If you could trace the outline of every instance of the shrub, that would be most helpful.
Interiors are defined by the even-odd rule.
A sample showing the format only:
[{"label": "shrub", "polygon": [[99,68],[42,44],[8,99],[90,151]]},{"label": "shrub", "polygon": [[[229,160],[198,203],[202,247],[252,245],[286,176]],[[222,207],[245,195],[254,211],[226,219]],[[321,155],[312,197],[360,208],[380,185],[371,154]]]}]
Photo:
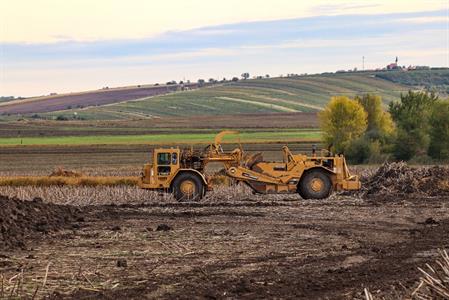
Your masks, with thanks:
[{"label": "shrub", "polygon": [[68,119],[66,116],[62,115],[58,115],[56,118],[57,121],[67,121]]},{"label": "shrub", "polygon": [[398,128],[398,132],[394,149],[394,154],[397,159],[408,160],[412,158],[413,156],[426,154],[429,146],[430,138],[429,133],[430,129],[429,118],[434,104],[439,98],[432,93],[410,91],[405,95],[401,95],[400,102],[391,102],[389,108],[391,114]]},{"label": "shrub", "polygon": [[387,160],[389,157],[384,148],[378,140],[371,140],[366,134],[360,138],[353,141],[347,153],[347,157],[350,162],[355,164],[372,163],[381,163]]},{"label": "shrub", "polygon": [[447,99],[446,101],[440,100],[434,104],[430,118],[430,141],[428,153],[432,158],[439,159],[449,159],[449,102]]}]

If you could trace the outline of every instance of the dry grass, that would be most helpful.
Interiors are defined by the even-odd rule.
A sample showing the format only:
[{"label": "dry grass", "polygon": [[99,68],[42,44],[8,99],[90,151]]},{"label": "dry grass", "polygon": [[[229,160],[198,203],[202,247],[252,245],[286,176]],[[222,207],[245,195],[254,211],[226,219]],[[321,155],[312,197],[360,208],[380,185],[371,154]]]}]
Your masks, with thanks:
[{"label": "dry grass", "polygon": [[439,254],[439,258],[435,262],[433,266],[426,264],[426,269],[418,267],[418,269],[422,275],[419,284],[413,291],[405,290],[403,294],[389,297],[376,298],[372,294],[366,287],[364,291],[365,300],[369,300],[384,299],[384,300],[395,299],[432,300],[436,299],[439,300],[449,299],[449,256],[446,250],[438,250]]},{"label": "dry grass", "polygon": [[[87,166],[82,166],[78,167],[74,170],[71,169],[72,172],[80,173],[81,175],[88,176],[102,176],[106,177],[111,176],[118,176],[135,177],[139,176],[142,171],[142,165],[131,165],[121,166],[117,165]],[[0,177],[9,177],[42,176],[49,176],[57,171],[59,167],[53,168],[49,162],[47,167],[34,167],[31,169],[9,169],[3,166],[0,160],[0,165],[2,166],[2,170],[0,170]]]},{"label": "dry grass", "polygon": [[420,283],[417,289],[412,293],[413,299],[425,300],[434,299],[449,299],[449,256],[446,250],[439,250],[440,257],[435,261],[435,265],[433,266],[426,264],[427,269],[418,268],[422,275],[420,279]]},{"label": "dry grass", "polygon": [[136,204],[152,202],[160,198],[157,193],[144,190],[134,186],[125,186],[120,186],[23,186],[19,187],[7,186],[0,186],[0,194],[10,197],[16,197],[25,200],[31,200],[37,197],[42,199],[46,202],[61,204],[68,204],[78,206],[112,204],[119,204],[132,203]]},{"label": "dry grass", "polygon": [[[0,186],[0,194],[10,197],[14,197],[25,200],[32,200],[37,197],[41,198],[46,202],[58,204],[68,204],[77,206],[96,205],[119,204],[144,204],[164,202],[177,202],[171,194],[167,193],[160,193],[143,189],[136,186],[128,186],[122,185],[120,186],[22,186],[18,187],[10,186]],[[208,192],[201,202],[202,203],[230,202],[249,201],[264,201],[289,200],[294,201],[300,199],[298,195],[253,195],[251,189],[242,184],[232,186],[216,186],[213,191]]]},{"label": "dry grass", "polygon": [[27,186],[43,187],[54,186],[81,186],[86,187],[109,186],[136,186],[138,182],[138,177],[130,177],[108,176],[97,177],[89,176],[72,177],[58,176],[27,176],[9,177],[0,177],[0,186],[20,187]]}]

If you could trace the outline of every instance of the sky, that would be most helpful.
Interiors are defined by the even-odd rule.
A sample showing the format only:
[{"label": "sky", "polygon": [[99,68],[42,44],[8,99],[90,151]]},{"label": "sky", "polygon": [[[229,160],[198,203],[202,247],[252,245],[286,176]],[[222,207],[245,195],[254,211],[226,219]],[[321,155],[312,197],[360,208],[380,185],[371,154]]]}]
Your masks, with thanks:
[{"label": "sky", "polygon": [[186,80],[231,78],[248,71],[252,76],[269,74],[273,76],[290,73],[317,73],[344,69],[363,68],[362,57],[365,57],[365,69],[380,68],[393,61],[397,55],[401,65],[449,66],[449,26],[448,16],[449,0],[316,0],[312,1],[296,0],[229,0],[225,1],[179,0],[164,1],[142,0],[0,0],[0,96],[35,96],[53,93],[73,92],[110,87]]}]

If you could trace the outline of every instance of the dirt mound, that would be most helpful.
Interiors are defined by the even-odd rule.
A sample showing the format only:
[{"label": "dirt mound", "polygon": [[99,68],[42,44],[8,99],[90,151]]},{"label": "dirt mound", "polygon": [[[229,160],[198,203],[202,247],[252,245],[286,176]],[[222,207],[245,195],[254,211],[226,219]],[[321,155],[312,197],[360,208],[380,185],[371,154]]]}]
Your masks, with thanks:
[{"label": "dirt mound", "polygon": [[13,198],[4,197],[0,195],[0,249],[5,249],[19,247],[24,247],[26,239],[35,238],[37,234],[47,233],[65,228],[71,228],[73,222],[80,218],[80,211],[76,208],[69,206],[50,204],[44,203],[40,198],[36,198],[32,201],[25,201]]},{"label": "dirt mound", "polygon": [[437,166],[429,167],[411,167],[402,161],[397,163],[385,163],[370,177],[364,180],[362,184],[362,191],[364,195],[395,194],[416,194],[424,196],[432,196],[449,195],[449,168]]}]

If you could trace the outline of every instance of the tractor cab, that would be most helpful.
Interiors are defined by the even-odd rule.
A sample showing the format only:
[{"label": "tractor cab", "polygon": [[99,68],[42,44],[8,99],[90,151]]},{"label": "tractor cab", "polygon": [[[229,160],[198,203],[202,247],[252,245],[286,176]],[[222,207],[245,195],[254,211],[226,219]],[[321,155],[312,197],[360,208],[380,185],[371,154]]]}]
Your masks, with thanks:
[{"label": "tractor cab", "polygon": [[[144,165],[143,171],[139,183],[140,188],[172,192],[178,201],[196,201],[202,198],[205,194],[208,187],[207,181],[204,175],[199,171],[193,168],[197,162],[192,160],[190,155],[192,151],[182,151],[178,148],[158,148],[153,151],[151,162]],[[190,166],[186,167],[186,162]]]}]

